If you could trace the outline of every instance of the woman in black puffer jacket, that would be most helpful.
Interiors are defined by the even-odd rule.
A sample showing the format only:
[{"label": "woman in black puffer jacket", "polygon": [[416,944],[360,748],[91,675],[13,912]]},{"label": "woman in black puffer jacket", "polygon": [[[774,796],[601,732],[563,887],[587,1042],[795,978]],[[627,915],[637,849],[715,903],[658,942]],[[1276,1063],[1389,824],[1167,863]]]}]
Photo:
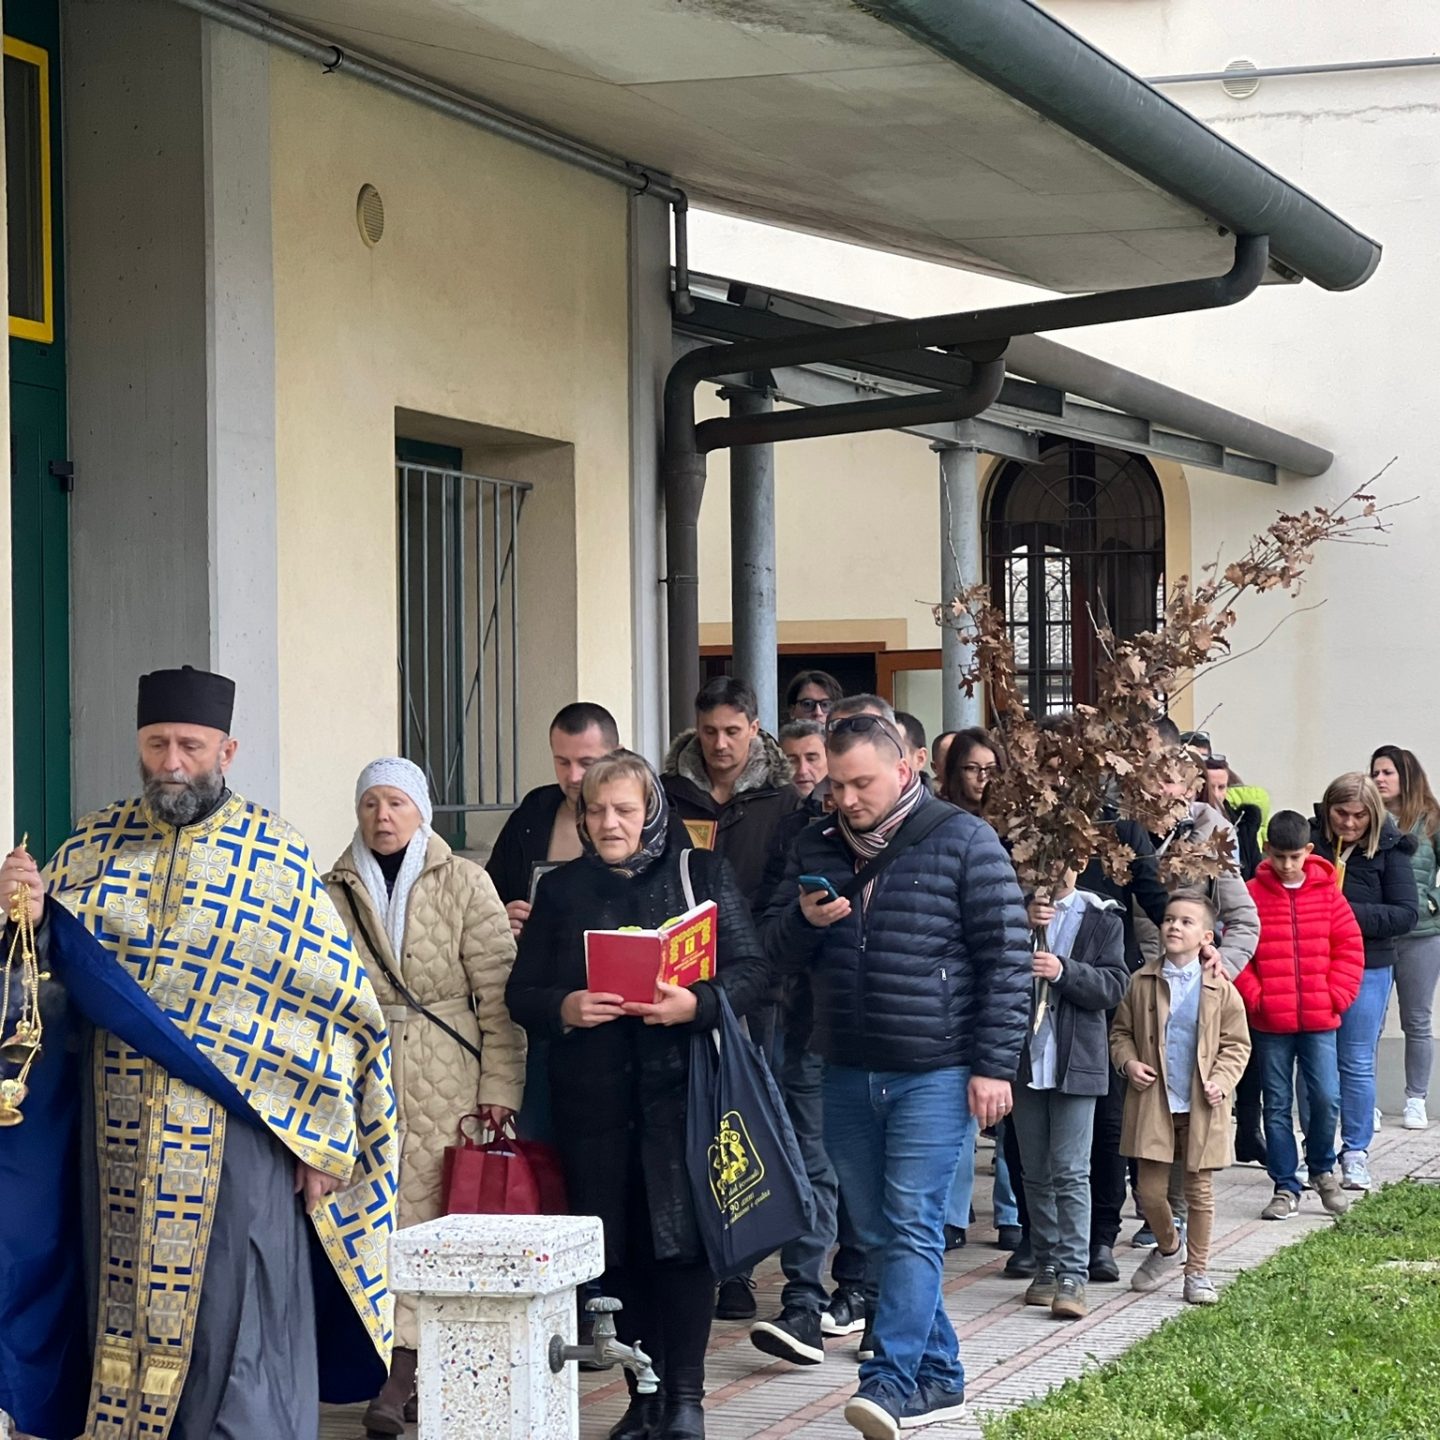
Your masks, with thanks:
[{"label": "woman in black puffer jacket", "polygon": [[1418,893],[1411,858],[1416,843],[1413,836],[1402,834],[1387,812],[1374,782],[1360,772],[1340,776],[1327,788],[1311,826],[1315,851],[1336,866],[1343,893],[1354,911],[1365,945],[1365,970],[1359,995],[1343,1016],[1336,1040],[1341,1094],[1341,1165],[1343,1187],[1357,1191],[1372,1188],[1367,1153],[1374,1129],[1376,1052],[1388,1004],[1396,955],[1396,939],[1413,929],[1419,916]]},{"label": "woman in black puffer jacket", "polygon": [[[549,1079],[556,1140],[563,1158],[571,1212],[599,1216],[605,1228],[606,1290],[624,1302],[617,1329],[627,1344],[641,1339],[663,1384],[659,1397],[634,1394],[627,1414],[609,1433],[616,1440],[698,1440],[704,1433],[701,1399],[714,1293],[686,1174],[686,1105],[691,1035],[716,1025],[722,988],[738,1016],[752,1008],[767,991],[768,974],[745,900],[726,861],[708,852],[687,850],[667,831],[668,810],[658,778],[642,756],[618,750],[592,766],[584,782],[578,813],[584,855],[541,879],[505,994],[510,1016],[535,1037],[549,1041]],[[707,898],[719,905],[717,978],[685,988],[662,986],[655,1005],[635,1006],[587,989],[584,931],[657,927]],[[681,855],[685,855],[694,901],[686,898]]]}]

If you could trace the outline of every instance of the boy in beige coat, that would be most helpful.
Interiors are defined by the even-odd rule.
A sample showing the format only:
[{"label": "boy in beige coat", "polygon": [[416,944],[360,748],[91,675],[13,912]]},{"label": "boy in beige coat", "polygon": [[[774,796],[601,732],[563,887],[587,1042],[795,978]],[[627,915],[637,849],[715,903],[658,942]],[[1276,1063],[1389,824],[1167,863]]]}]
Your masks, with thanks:
[{"label": "boy in beige coat", "polygon": [[[1121,1152],[1139,1160],[1139,1203],[1159,1242],[1131,1279],[1133,1290],[1156,1291],[1183,1265],[1186,1302],[1209,1305],[1219,1298],[1206,1273],[1214,1214],[1212,1172],[1232,1164],[1231,1100],[1252,1049],[1243,1001],[1224,973],[1209,973],[1200,961],[1201,948],[1213,943],[1217,912],[1204,894],[1182,892],[1170,900],[1161,929],[1163,954],[1149,961],[1133,976],[1110,1029],[1111,1062],[1128,1079],[1121,1140]],[[1189,1215],[1188,1234],[1177,1228],[1167,1193],[1172,1162],[1177,1156],[1183,1159]]]}]

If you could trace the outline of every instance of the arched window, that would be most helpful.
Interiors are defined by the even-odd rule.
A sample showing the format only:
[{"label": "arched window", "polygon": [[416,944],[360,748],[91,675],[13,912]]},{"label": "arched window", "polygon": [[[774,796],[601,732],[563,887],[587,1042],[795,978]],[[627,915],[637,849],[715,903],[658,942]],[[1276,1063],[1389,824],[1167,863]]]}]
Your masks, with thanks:
[{"label": "arched window", "polygon": [[1162,493],[1153,471],[1144,458],[1081,441],[1052,438],[1045,443],[1039,462],[1009,462],[1000,468],[990,488],[985,525],[985,563],[992,596],[1005,614],[1016,652],[1018,679],[1028,708],[1037,716],[1095,700],[1095,669],[1098,657],[1097,626],[1107,624],[1122,638],[1156,627],[1162,602],[1165,541]]}]

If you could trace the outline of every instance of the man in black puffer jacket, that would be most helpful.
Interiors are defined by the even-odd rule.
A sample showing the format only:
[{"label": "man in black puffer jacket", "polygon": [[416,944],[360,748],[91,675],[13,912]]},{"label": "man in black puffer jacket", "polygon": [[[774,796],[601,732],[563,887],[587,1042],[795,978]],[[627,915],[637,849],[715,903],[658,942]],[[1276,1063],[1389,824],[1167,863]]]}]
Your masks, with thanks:
[{"label": "man in black puffer jacket", "polygon": [[[910,769],[899,733],[883,716],[859,715],[835,721],[827,740],[834,819],[813,824],[799,835],[765,922],[765,951],[777,969],[810,967],[815,1005],[813,1048],[825,1059],[825,1143],[868,1258],[867,1293],[872,1321],[862,1348],[859,1391],[846,1406],[846,1419],[869,1437],[957,1416],[964,1399],[964,1375],[941,1291],[946,1204],[972,1111],[981,1125],[991,1125],[1010,1109],[1011,1088],[1027,1026],[1032,951],[1022,899],[1009,859],[989,825],[930,796]],[[822,877],[838,893],[875,861],[886,865],[852,895],[832,899],[800,877]]]}]

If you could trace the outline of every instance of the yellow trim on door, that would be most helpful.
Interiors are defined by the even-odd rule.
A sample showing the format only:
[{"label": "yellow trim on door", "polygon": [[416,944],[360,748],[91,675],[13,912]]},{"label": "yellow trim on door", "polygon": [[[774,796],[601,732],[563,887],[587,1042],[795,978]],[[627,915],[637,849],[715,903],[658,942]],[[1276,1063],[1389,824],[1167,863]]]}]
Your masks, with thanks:
[{"label": "yellow trim on door", "polygon": [[51,178],[51,131],[49,74],[50,56],[46,50],[6,35],[2,38],[4,55],[35,66],[39,73],[39,114],[43,295],[41,320],[9,315],[9,336],[46,344],[53,343],[55,336],[54,313],[52,193]]}]

